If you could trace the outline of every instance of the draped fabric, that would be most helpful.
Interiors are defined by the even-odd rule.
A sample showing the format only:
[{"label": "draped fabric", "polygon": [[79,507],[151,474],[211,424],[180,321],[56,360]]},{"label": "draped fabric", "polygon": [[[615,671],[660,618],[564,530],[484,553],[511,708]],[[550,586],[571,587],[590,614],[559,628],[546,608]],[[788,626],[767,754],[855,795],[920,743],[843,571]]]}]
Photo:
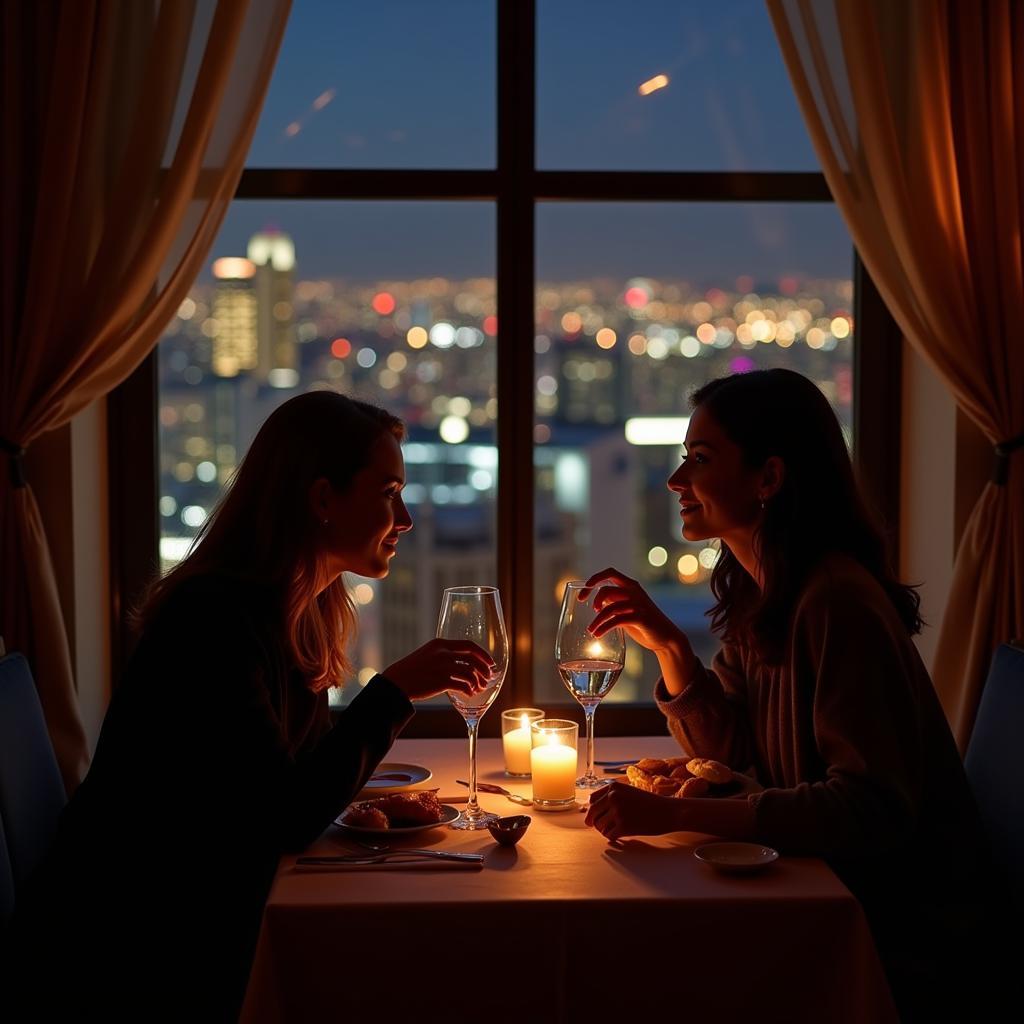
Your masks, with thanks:
[{"label": "draped fabric", "polygon": [[0,184],[0,631],[9,649],[23,651],[31,664],[67,789],[72,792],[87,766],[88,750],[77,704],[68,643],[45,533],[30,482],[24,481],[18,453],[122,382],[149,352],[184,298],[213,242],[241,174],[285,26],[291,0],[40,0],[3,5],[0,15],[0,103],[4,132]]},{"label": "draped fabric", "polygon": [[[939,375],[960,408],[996,447],[1024,433],[1024,349],[1020,331],[1024,308],[1022,229],[1024,222],[1024,44],[1024,7],[1016,0],[767,0],[786,63],[827,181],[868,270],[906,338]],[[992,653],[1000,642],[1024,635],[1024,448],[999,460],[965,527],[956,558],[953,581],[938,640],[933,679],[962,752],[969,738]]]}]

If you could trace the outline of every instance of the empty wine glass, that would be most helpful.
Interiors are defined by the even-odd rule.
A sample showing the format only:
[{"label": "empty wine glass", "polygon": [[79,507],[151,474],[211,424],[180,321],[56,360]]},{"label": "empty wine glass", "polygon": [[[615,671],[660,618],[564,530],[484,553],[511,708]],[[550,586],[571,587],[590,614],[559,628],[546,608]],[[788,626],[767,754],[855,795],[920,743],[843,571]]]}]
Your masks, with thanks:
[{"label": "empty wine glass", "polygon": [[584,709],[587,731],[587,766],[585,774],[575,781],[577,787],[587,789],[599,788],[608,781],[597,777],[594,768],[594,716],[597,706],[614,685],[623,669],[625,654],[625,638],[622,629],[614,628],[598,639],[586,630],[594,616],[594,610],[579,598],[585,581],[571,581],[566,584],[555,642],[555,660],[563,683]]},{"label": "empty wine glass", "polygon": [[485,828],[500,816],[482,811],[477,801],[476,770],[477,730],[481,718],[494,701],[500,689],[508,664],[508,643],[498,589],[487,585],[445,588],[438,623],[437,636],[444,639],[473,641],[490,655],[496,666],[487,687],[472,696],[449,690],[449,699],[465,720],[468,728],[470,762],[469,799],[466,808],[452,824],[451,828],[472,830]]}]

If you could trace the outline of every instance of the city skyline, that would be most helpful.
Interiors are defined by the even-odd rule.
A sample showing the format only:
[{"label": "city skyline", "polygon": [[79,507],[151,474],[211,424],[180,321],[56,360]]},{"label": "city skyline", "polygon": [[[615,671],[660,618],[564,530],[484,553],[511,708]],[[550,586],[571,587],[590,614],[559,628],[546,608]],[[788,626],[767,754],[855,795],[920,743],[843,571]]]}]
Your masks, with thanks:
[{"label": "city skyline", "polygon": [[[386,584],[352,580],[362,626],[355,656],[358,672],[349,689],[432,634],[436,596],[446,584],[494,579],[496,489],[498,481],[496,362],[499,328],[494,279],[429,277],[356,283],[346,279],[292,276],[303,260],[303,247],[281,231],[244,240],[245,259],[216,251],[217,281],[197,282],[169,328],[160,349],[161,552],[167,566],[183,556],[267,414],[291,395],[313,388],[331,388],[385,406],[407,422],[405,497],[417,526],[404,545],[404,557]],[[712,545],[687,543],[679,534],[677,512],[663,483],[678,461],[687,391],[707,378],[754,367],[792,366],[816,380],[848,428],[852,409],[852,280],[848,276],[831,279],[783,278],[759,293],[753,277],[701,289],[688,282],[637,278],[538,280],[534,337],[535,623],[537,693],[559,692],[550,661],[552,608],[562,582],[613,562],[636,574],[708,657],[714,645],[703,614],[709,602],[707,579],[718,553]],[[638,699],[656,667],[633,647],[613,699]],[[630,434],[630,423],[651,426],[664,417],[676,417],[654,437]]]}]

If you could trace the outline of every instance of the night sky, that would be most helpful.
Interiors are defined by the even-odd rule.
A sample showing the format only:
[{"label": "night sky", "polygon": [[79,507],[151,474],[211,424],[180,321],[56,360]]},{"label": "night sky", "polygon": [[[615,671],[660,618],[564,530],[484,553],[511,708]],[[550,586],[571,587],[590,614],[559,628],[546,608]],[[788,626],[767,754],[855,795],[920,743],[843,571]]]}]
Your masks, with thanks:
[{"label": "night sky", "polygon": [[[547,169],[714,170],[814,170],[818,167],[761,0],[538,0],[537,166]],[[250,167],[483,168],[493,166],[495,151],[495,12],[492,0],[351,0],[296,0],[248,162]],[[764,281],[786,274],[849,277],[851,252],[848,236],[832,204],[547,204],[538,211],[538,278],[547,280],[642,276],[725,282],[742,273]],[[487,203],[376,203],[238,202],[232,207],[211,256],[244,254],[247,237],[266,225],[276,225],[295,239],[299,278],[342,277],[365,280],[441,275],[456,278],[494,274],[494,209]],[[638,85],[658,74],[668,75],[668,86],[642,97]]]}]

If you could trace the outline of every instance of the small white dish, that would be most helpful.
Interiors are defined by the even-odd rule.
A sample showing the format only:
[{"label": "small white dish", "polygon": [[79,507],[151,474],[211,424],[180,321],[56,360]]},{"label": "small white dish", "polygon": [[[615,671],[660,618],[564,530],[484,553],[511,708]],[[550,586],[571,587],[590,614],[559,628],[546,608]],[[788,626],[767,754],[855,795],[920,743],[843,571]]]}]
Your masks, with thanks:
[{"label": "small white dish", "polygon": [[365,799],[414,789],[432,778],[432,772],[425,767],[413,764],[393,762],[386,762],[380,764],[355,799]]},{"label": "small white dish", "polygon": [[348,825],[341,821],[340,817],[333,822],[340,830],[369,836],[396,837],[414,834],[448,825],[459,816],[459,810],[452,805],[442,804],[441,806],[444,816],[441,820],[412,826],[382,829]]},{"label": "small white dish", "polygon": [[762,870],[778,859],[779,855],[777,851],[761,844],[741,842],[718,842],[702,845],[694,850],[694,856],[699,860],[721,871],[729,873],[749,873]]}]

